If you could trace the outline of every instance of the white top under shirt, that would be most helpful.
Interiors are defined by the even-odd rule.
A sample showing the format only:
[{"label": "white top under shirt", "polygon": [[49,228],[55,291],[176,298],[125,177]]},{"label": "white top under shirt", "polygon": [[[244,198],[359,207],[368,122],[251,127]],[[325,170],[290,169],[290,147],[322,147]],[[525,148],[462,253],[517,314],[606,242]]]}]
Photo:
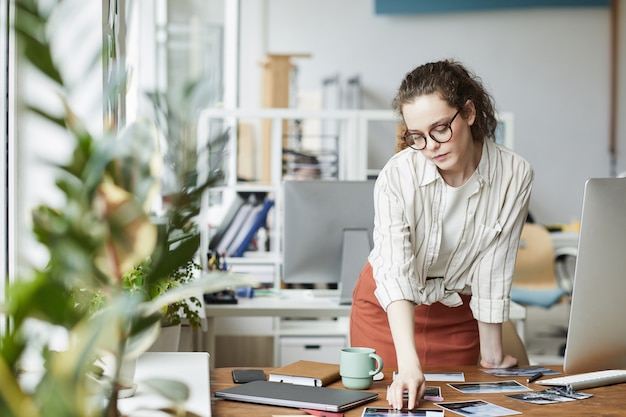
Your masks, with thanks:
[{"label": "white top under shirt", "polygon": [[442,238],[439,253],[435,262],[430,268],[428,272],[428,277],[439,277],[444,276],[447,265],[454,250],[458,245],[461,237],[465,216],[469,202],[470,196],[478,190],[478,184],[473,174],[463,185],[455,188],[445,183],[445,193],[443,201],[444,210],[442,228]]}]

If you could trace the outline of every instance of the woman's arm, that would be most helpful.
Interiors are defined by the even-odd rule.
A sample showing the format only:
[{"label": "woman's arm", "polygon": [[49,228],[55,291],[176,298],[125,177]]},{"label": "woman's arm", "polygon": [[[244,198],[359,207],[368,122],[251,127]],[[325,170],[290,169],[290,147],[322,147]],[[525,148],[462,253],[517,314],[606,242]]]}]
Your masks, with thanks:
[{"label": "woman's arm", "polygon": [[[500,323],[505,321],[509,318],[510,298],[510,293],[521,232],[527,216],[533,179],[533,173],[528,164],[521,164],[515,174],[507,173],[512,178],[508,181],[507,194],[499,195],[498,190],[502,190],[502,186],[491,189],[489,195],[489,203],[499,208],[497,223],[485,225],[491,230],[496,231],[499,227],[500,231],[489,245],[482,250],[482,257],[473,267],[471,307],[475,318],[480,322],[491,323]],[[476,216],[480,214],[478,209]]]},{"label": "woman's arm", "polygon": [[397,409],[403,408],[403,394],[405,389],[409,391],[407,408],[412,409],[416,407],[425,390],[425,378],[421,368],[415,345],[414,326],[414,303],[406,300],[399,300],[391,303],[387,310],[388,319],[396,352],[398,367],[398,374],[388,389],[387,398],[390,406]]},{"label": "woman's arm", "polygon": [[517,365],[517,359],[509,355],[505,355],[503,351],[502,336],[502,323],[487,323],[478,321],[481,356],[481,361],[480,365],[484,368],[509,368]]}]

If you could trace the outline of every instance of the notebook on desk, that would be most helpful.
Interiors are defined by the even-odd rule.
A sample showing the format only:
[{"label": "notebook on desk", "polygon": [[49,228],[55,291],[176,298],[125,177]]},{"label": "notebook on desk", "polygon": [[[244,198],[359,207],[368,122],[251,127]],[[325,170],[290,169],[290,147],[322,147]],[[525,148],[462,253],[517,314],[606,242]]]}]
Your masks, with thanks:
[{"label": "notebook on desk", "polygon": [[334,412],[342,412],[378,398],[378,394],[374,392],[331,388],[306,386],[266,381],[254,381],[214,392],[215,396],[224,399],[270,405],[296,408],[320,410]]}]

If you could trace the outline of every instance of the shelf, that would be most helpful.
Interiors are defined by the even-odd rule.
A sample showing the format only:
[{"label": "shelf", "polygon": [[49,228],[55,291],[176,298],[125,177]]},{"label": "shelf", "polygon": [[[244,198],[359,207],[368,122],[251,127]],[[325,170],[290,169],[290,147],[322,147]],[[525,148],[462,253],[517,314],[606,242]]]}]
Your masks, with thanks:
[{"label": "shelf", "polygon": [[[280,214],[283,206],[282,191],[284,152],[285,121],[310,120],[338,123],[337,133],[338,137],[335,150],[338,161],[337,180],[366,180],[369,173],[367,169],[367,152],[368,122],[373,121],[396,121],[396,117],[392,111],[382,110],[331,110],[309,111],[293,109],[268,108],[264,109],[228,109],[210,108],[202,111],[199,117],[198,130],[198,139],[200,143],[215,135],[212,129],[229,129],[231,136],[227,149],[224,171],[226,175],[224,185],[210,190],[202,215],[207,220],[203,223],[215,228],[219,221],[226,211],[224,205],[233,199],[235,193],[266,193],[274,199],[275,204],[268,218],[271,226],[268,232],[269,246],[268,259],[263,255],[244,256],[243,258],[227,258],[227,262],[233,265],[271,264],[276,266],[274,288],[280,288],[282,280],[282,221]],[[270,145],[272,159],[270,181],[241,181],[237,178],[239,127],[242,122],[248,123],[252,120],[270,122],[272,128]],[[208,222],[210,210],[213,222]],[[249,139],[251,131],[247,128],[246,133]],[[223,206],[216,208],[212,201]],[[205,236],[206,246],[210,236]]]},{"label": "shelf", "polygon": [[[226,213],[229,202],[234,201],[237,193],[266,193],[274,199],[274,206],[268,215],[269,228],[268,232],[269,252],[246,252],[243,257],[227,257],[226,261],[235,271],[245,273],[248,268],[253,275],[255,267],[263,285],[272,284],[271,295],[242,299],[237,305],[207,306],[207,316],[212,324],[207,326],[215,331],[208,339],[207,345],[209,349],[215,345],[214,336],[240,336],[242,341],[251,336],[273,336],[273,358],[275,366],[282,361],[280,340],[303,338],[320,339],[320,345],[335,339],[342,345],[348,343],[350,306],[339,305],[339,292],[335,290],[282,290],[283,242],[283,227],[281,215],[284,207],[282,186],[283,180],[284,153],[285,121],[303,120],[332,121],[338,124],[335,154],[337,158],[337,180],[366,181],[368,122],[382,120],[396,121],[396,116],[390,111],[343,110],[321,111],[304,111],[292,109],[259,109],[255,110],[235,109],[207,109],[201,112],[198,125],[199,145],[216,133],[212,129],[229,129],[231,136],[226,152],[224,185],[210,190],[202,208],[203,224],[209,225],[209,212],[213,222],[210,227],[215,228],[221,219],[218,215]],[[239,158],[238,153],[240,126],[244,124],[250,125],[252,120],[272,126],[270,146],[271,161],[269,181],[241,181],[237,178]],[[247,126],[243,131],[246,145],[252,144],[252,157],[261,151],[255,145],[254,132]],[[207,248],[209,236],[204,236]]]},{"label": "shelf", "polygon": [[270,252],[259,253],[257,254],[254,252],[248,252],[242,257],[227,257],[226,259],[227,263],[232,264],[244,265],[271,264],[279,264],[283,262],[279,254],[275,254]]}]

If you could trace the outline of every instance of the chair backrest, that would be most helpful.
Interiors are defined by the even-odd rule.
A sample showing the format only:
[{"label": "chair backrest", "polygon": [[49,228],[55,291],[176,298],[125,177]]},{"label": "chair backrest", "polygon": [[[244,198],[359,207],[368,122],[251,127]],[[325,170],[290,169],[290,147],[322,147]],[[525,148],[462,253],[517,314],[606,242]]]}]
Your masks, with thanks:
[{"label": "chair backrest", "polygon": [[517,287],[537,289],[558,287],[555,274],[554,249],[552,239],[548,230],[544,226],[534,223],[526,223],[522,230],[518,252],[515,267],[513,281],[513,286]]}]

